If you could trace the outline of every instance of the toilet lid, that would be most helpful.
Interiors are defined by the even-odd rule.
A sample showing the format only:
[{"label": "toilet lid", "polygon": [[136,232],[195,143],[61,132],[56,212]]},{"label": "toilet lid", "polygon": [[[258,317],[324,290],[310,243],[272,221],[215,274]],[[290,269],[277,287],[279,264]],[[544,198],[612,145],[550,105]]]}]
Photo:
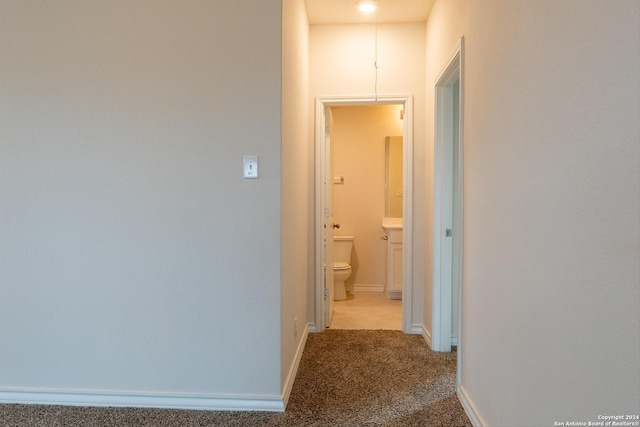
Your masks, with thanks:
[{"label": "toilet lid", "polygon": [[350,268],[350,266],[348,263],[342,262],[334,262],[333,265],[333,269],[336,270],[341,270]]}]

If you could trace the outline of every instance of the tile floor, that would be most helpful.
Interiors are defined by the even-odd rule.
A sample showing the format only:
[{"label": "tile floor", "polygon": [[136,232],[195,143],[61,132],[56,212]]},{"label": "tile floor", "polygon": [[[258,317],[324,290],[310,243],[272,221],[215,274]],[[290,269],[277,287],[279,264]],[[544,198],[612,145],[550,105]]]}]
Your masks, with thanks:
[{"label": "tile floor", "polygon": [[398,330],[402,330],[402,300],[389,300],[384,292],[376,292],[360,291],[352,292],[348,291],[346,300],[338,301],[334,301],[334,310],[330,326],[330,329],[377,329]]}]

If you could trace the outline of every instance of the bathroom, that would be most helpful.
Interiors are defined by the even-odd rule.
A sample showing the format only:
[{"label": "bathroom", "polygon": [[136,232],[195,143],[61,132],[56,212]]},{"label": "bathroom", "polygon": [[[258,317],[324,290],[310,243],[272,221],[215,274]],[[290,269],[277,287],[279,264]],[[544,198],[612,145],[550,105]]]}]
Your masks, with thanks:
[{"label": "bathroom", "polygon": [[402,109],[401,105],[332,106],[331,159],[333,221],[341,227],[334,230],[334,236],[355,236],[350,263],[352,272],[345,281],[347,300],[335,301],[331,328],[401,329],[402,319],[402,308],[401,295],[396,294],[391,296],[387,293],[387,243],[385,232],[381,225],[383,217],[402,217],[403,196],[402,179],[402,136],[403,132]]}]

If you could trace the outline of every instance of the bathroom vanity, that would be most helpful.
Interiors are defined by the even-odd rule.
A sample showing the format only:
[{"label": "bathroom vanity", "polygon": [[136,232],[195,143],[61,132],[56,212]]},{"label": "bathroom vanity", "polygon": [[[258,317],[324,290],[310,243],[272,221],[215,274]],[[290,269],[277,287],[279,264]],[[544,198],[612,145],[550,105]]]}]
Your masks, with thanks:
[{"label": "bathroom vanity", "polygon": [[382,222],[382,226],[385,232],[387,243],[387,285],[386,290],[388,299],[402,299],[403,281],[403,237],[402,218],[383,218]]}]

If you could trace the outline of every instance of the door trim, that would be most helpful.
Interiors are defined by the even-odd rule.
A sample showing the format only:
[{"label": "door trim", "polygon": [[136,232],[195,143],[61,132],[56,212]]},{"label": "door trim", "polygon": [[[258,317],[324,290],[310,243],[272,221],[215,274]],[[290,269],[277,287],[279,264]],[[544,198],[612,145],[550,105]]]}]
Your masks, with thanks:
[{"label": "door trim", "polygon": [[325,131],[327,124],[325,118],[325,108],[337,106],[402,105],[404,110],[403,133],[403,276],[402,328],[405,333],[420,333],[420,328],[412,328],[412,292],[413,288],[412,271],[413,249],[412,234],[413,190],[412,186],[413,170],[413,99],[411,95],[378,95],[377,97],[365,96],[327,96],[317,97],[315,103],[315,153],[316,157],[315,188],[315,298],[315,331],[320,332],[324,330],[324,271],[323,248],[323,215],[322,188],[324,180],[324,145]]},{"label": "door trim", "polygon": [[[431,346],[434,351],[451,352],[452,340],[451,328],[452,312],[452,269],[456,269],[458,280],[458,301],[453,302],[458,306],[458,335],[457,339],[458,353],[458,381],[460,381],[460,370],[461,362],[460,351],[462,332],[461,324],[462,310],[462,285],[463,203],[463,154],[464,66],[464,39],[460,38],[435,84],[434,165],[433,245],[433,284]],[[458,174],[457,179],[459,200],[453,200],[452,182],[454,182],[452,163],[453,153],[453,84],[459,81],[458,166]],[[453,206],[459,208],[458,223],[453,225]],[[450,238],[446,236],[446,229],[454,230]],[[453,247],[459,248],[458,253],[453,253]]]}]

